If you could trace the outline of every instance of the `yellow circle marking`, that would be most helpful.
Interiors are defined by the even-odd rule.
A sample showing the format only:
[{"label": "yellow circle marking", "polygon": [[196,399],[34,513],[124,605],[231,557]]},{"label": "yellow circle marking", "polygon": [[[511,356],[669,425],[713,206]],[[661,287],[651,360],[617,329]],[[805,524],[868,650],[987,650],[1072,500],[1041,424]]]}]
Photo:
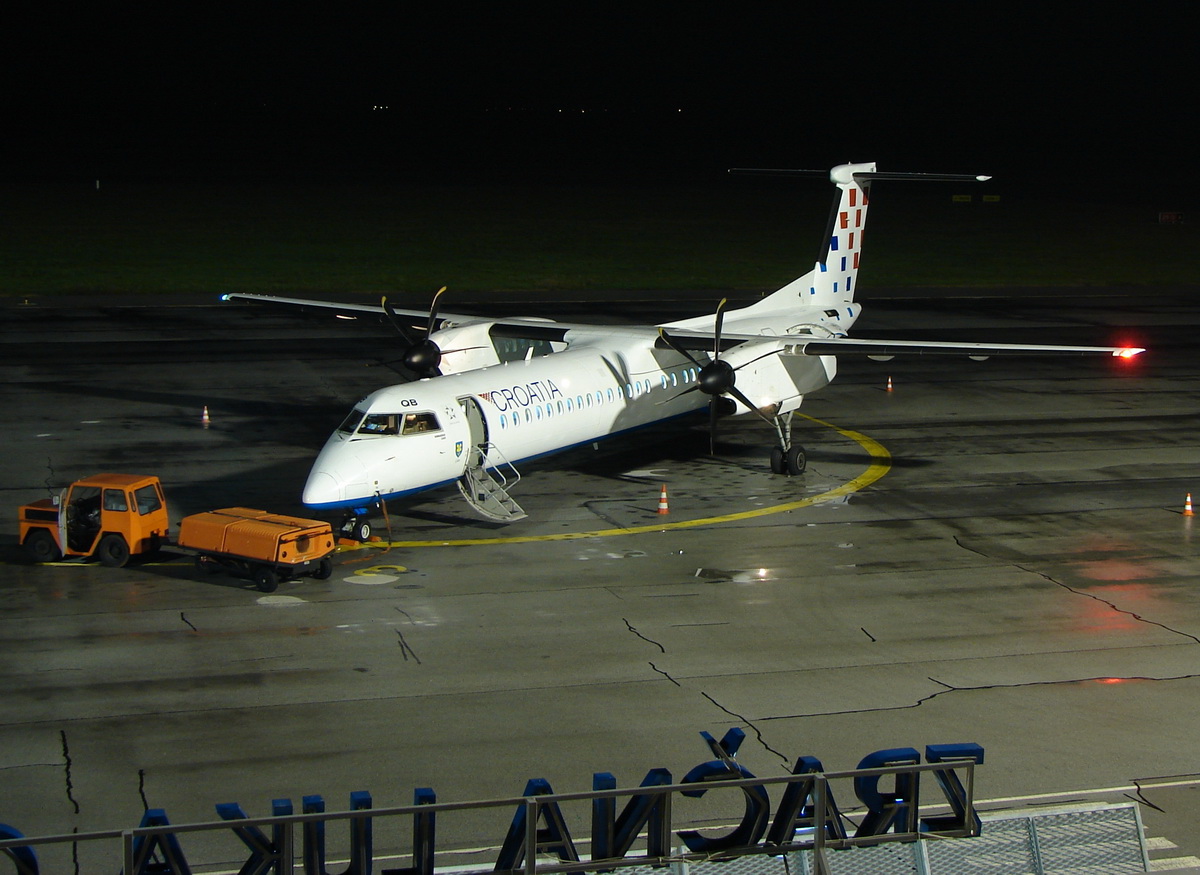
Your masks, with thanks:
[{"label": "yellow circle marking", "polygon": [[560,541],[607,537],[683,529],[743,520],[799,509],[828,501],[861,490],[885,476],[891,469],[891,456],[887,449],[870,437],[803,414],[795,414],[821,426],[829,428],[858,443],[872,459],[872,463],[863,473],[844,484],[826,492],[794,501],[768,507],[728,514],[675,522],[657,522],[646,525],[581,532],[503,537],[437,540],[427,541],[386,541],[364,544],[363,547],[404,548],[512,544],[546,541]]}]

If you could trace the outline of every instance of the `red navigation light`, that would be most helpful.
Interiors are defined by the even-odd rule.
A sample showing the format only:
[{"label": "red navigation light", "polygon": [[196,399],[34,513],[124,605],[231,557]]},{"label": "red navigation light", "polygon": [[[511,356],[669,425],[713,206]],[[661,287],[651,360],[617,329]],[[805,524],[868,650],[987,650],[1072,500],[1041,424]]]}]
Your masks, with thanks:
[{"label": "red navigation light", "polygon": [[1131,359],[1146,351],[1142,348],[1127,347],[1119,350],[1114,353],[1115,356],[1124,359]]}]

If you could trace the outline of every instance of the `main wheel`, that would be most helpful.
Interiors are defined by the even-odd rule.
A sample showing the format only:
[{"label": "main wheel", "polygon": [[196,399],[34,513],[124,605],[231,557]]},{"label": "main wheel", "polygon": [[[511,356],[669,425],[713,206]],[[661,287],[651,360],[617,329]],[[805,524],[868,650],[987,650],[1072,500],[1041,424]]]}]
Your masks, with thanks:
[{"label": "main wheel", "polygon": [[102,565],[109,567],[124,567],[129,560],[130,552],[128,545],[121,535],[113,533],[104,536],[97,547],[95,554]]},{"label": "main wheel", "polygon": [[321,580],[326,580],[332,575],[333,567],[332,561],[327,557],[320,559],[316,569],[311,575],[314,579]]},{"label": "main wheel", "polygon": [[798,475],[803,473],[806,469],[806,454],[804,448],[797,444],[795,444],[788,449],[786,456],[786,466],[788,475]]},{"label": "main wheel", "polygon": [[254,581],[256,586],[261,592],[268,593],[275,591],[278,586],[278,576],[272,568],[266,567],[261,567],[254,573]]},{"label": "main wheel", "polygon": [[24,547],[27,553],[34,561],[39,563],[56,561],[61,558],[62,554],[54,538],[47,529],[33,529],[28,535],[24,543]]},{"label": "main wheel", "polygon": [[773,474],[786,474],[787,472],[785,453],[782,447],[777,446],[772,448],[770,456],[770,469]]}]

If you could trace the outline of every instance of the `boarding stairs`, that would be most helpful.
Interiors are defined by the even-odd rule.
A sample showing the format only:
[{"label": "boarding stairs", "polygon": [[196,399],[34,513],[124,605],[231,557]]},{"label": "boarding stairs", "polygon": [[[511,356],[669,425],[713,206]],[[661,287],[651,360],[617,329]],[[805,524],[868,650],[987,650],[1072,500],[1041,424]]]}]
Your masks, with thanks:
[{"label": "boarding stairs", "polygon": [[470,505],[483,516],[499,521],[510,522],[526,518],[527,514],[508,493],[508,489],[520,482],[520,476],[513,465],[499,453],[494,444],[486,443],[470,447],[466,469],[457,482],[459,490]]}]

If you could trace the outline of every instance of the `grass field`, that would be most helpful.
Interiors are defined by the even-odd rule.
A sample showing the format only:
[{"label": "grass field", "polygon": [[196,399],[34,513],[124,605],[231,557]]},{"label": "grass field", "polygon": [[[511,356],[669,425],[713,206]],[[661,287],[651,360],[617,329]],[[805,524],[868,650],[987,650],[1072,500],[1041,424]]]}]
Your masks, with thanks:
[{"label": "grass field", "polygon": [[[0,294],[213,292],[328,293],[427,292],[445,284],[458,291],[589,289],[771,289],[811,268],[827,218],[831,191],[829,183],[722,180],[710,186],[370,186],[365,184],[240,186],[153,184],[5,185],[0,240]],[[863,287],[1200,284],[1200,243],[1194,225],[1157,223],[1157,211],[1172,205],[1110,205],[1013,196],[1000,189],[975,188],[973,203],[954,203],[959,188],[892,185],[875,193],[863,263]],[[981,203],[984,192],[999,195],[998,203]]]}]

